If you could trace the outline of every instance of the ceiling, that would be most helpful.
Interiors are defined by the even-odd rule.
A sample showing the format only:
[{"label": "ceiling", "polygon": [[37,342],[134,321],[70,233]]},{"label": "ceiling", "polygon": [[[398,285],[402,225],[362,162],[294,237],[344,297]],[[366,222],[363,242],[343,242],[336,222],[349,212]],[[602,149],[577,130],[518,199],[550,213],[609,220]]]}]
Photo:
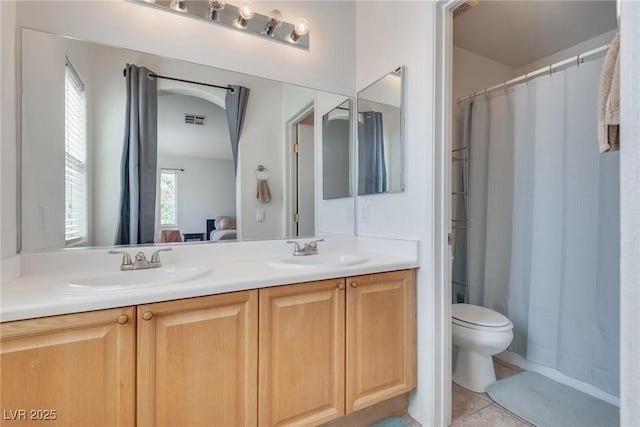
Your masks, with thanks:
[{"label": "ceiling", "polygon": [[514,68],[518,68],[616,28],[616,1],[579,1],[571,0],[559,1],[494,1],[480,0],[476,6],[466,11],[454,20],[454,45],[460,47]]}]

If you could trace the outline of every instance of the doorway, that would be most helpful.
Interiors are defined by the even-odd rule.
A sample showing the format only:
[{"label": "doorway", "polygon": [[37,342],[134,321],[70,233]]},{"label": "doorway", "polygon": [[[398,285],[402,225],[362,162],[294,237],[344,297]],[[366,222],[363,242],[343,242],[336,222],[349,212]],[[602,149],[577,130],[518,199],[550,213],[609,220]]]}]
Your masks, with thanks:
[{"label": "doorway", "polygon": [[[490,111],[495,115],[500,111],[497,106],[503,97],[508,97],[520,88],[519,83],[530,82],[526,89],[528,93],[537,90],[538,95],[549,84],[547,80],[557,82],[563,75],[564,68],[579,67],[581,77],[586,78],[587,73],[594,67],[595,55],[603,52],[600,48],[610,42],[615,32],[615,4],[594,1],[580,10],[575,10],[572,16],[580,16],[581,18],[571,18],[583,22],[587,21],[584,17],[590,13],[598,18],[598,23],[588,27],[590,31],[597,31],[592,34],[587,33],[584,25],[571,25],[571,19],[565,19],[562,27],[563,37],[548,36],[554,50],[546,52],[541,51],[543,43],[538,43],[533,47],[521,42],[516,42],[517,36],[507,38],[513,43],[524,47],[515,53],[507,55],[509,45],[499,49],[496,42],[483,41],[476,37],[472,37],[463,45],[460,36],[454,48],[452,38],[454,23],[452,16],[457,16],[452,11],[465,2],[442,1],[437,6],[437,50],[436,63],[440,64],[437,69],[437,90],[442,96],[438,97],[437,110],[436,114],[437,138],[442,142],[438,146],[437,164],[440,169],[436,174],[438,181],[437,186],[443,207],[438,225],[444,224],[446,230],[454,229],[450,240],[454,245],[456,261],[467,258],[468,251],[465,242],[473,205],[467,200],[469,192],[473,193],[473,174],[469,169],[470,158],[469,153],[469,145],[475,147],[473,143],[469,144],[470,136],[462,138],[461,132],[470,133],[470,129],[461,125],[472,122],[470,118],[467,122],[468,109],[459,108],[457,101],[461,99],[474,100],[474,107],[479,109],[487,102],[492,102]],[[496,294],[493,288],[487,293],[486,284],[479,287],[483,282],[479,282],[475,276],[469,272],[468,265],[462,263],[458,269],[454,268],[453,272],[448,268],[442,275],[443,292],[450,294],[442,297],[460,303],[467,302],[490,307],[499,311],[502,307],[506,312],[507,309],[491,302]],[[496,6],[498,2],[479,2],[480,6],[471,9],[467,6],[464,18],[459,14],[454,26],[463,25],[469,33],[479,23],[467,18],[480,16],[483,8],[488,11],[482,24],[487,26],[486,16],[499,17],[510,24],[520,29],[517,35],[521,36],[529,31],[538,30],[543,25],[515,25],[516,19],[505,19],[509,8],[524,7],[526,2],[516,4],[506,3],[499,4],[501,10],[497,13],[494,8],[490,13],[488,8]],[[536,333],[519,328],[525,334],[523,340],[515,341],[512,352],[502,356],[519,363],[525,369],[534,371],[538,369],[530,360],[516,357],[519,351],[518,342],[527,343],[527,333]],[[577,8],[581,6],[567,2],[558,2],[546,5],[555,9],[554,13],[520,13],[520,17],[545,16],[560,16],[571,8]],[[582,380],[583,384],[573,383],[574,387],[605,400],[611,396],[615,402],[615,396],[601,394],[597,391],[584,389],[582,387],[591,383],[589,378],[583,379],[573,372],[571,378]],[[489,280],[489,284],[499,283],[509,286],[508,291],[512,291],[511,297],[520,295],[512,290],[514,282],[509,280]],[[498,251],[485,245],[482,252],[492,255],[491,263],[496,259],[507,259],[499,256]],[[560,376],[550,370],[546,371],[549,377],[569,385],[571,379]],[[506,204],[508,208],[514,203],[524,200],[522,194],[530,194],[521,190],[513,195],[514,201]],[[587,245],[563,244],[563,247],[575,248],[580,247],[583,252],[591,247]],[[513,317],[519,319],[512,301],[507,312]],[[475,142],[476,160],[482,154],[476,136]],[[565,80],[576,85],[577,78],[568,70],[569,78]],[[506,248],[506,255],[512,256],[520,246],[511,246],[516,249]],[[586,9],[599,7],[606,9],[603,13],[590,12]],[[490,173],[497,170],[497,162],[488,161],[493,167],[486,169]],[[542,36],[529,35],[523,38],[527,40],[540,40]],[[572,177],[570,168],[562,168],[563,176]],[[534,51],[535,46],[536,56],[519,58],[526,53]],[[477,113],[473,122],[476,127],[481,122],[479,113]],[[526,138],[522,137],[517,139],[521,151]],[[573,159],[584,153],[586,149],[581,148],[576,155],[568,156]],[[500,236],[508,239],[508,243],[512,244],[512,237],[501,232]],[[512,181],[505,174],[501,174],[502,183]],[[511,194],[509,191],[496,193],[492,194],[506,197]],[[572,105],[571,111],[574,115],[579,113],[576,105]],[[564,214],[546,217],[566,217],[572,218],[576,216]],[[515,179],[523,176],[524,167],[518,167],[519,175]],[[509,135],[504,131],[506,142],[514,130],[509,128]],[[544,272],[539,266],[534,270],[538,276]],[[448,396],[442,406],[446,408],[451,402]],[[571,254],[574,260],[580,254],[576,249]],[[608,17],[608,23],[599,22],[600,17]],[[464,75],[461,64],[471,70]],[[575,135],[576,131],[569,132],[559,132],[559,134]],[[528,320],[533,323],[535,317],[529,312]],[[495,213],[498,205],[494,202],[490,205]],[[562,325],[559,321],[546,326],[551,327]],[[595,90],[598,84],[591,84],[587,88]],[[577,191],[570,191],[574,198],[579,196]],[[564,33],[575,38],[564,40]],[[595,102],[584,102],[585,105],[595,106]],[[549,35],[553,29],[546,29],[545,36]],[[551,192],[546,191],[545,195],[554,194],[555,186]],[[544,98],[540,96],[531,98],[539,101]],[[492,130],[504,129],[505,128],[492,126]],[[602,221],[595,220],[595,225],[601,225]],[[531,123],[531,115],[526,115],[529,119],[526,123]],[[533,212],[533,210],[521,210],[517,212]],[[442,341],[451,340],[450,334]],[[566,140],[562,149],[568,149]],[[445,314],[448,310],[444,305],[442,310]],[[494,142],[499,139],[495,136],[490,140]],[[450,362],[446,357],[443,366]],[[478,231],[480,226],[475,221],[475,226]],[[511,230],[511,222],[508,226],[503,228]],[[529,349],[528,355],[534,354],[533,350]],[[536,151],[540,159],[542,151]],[[567,198],[563,197],[563,203],[567,204]],[[578,96],[573,96],[568,99],[575,100]],[[544,108],[538,108],[539,111],[548,111]],[[607,348],[613,348],[617,345],[615,343]],[[535,1],[532,7],[539,7]],[[444,319],[449,319],[450,315],[446,314]],[[561,373],[563,368],[559,367],[557,371]],[[517,271],[512,266],[510,272]],[[523,89],[517,94],[522,96]],[[477,184],[484,180],[475,180]],[[467,259],[479,259],[470,256]],[[492,298],[487,302],[488,294]],[[615,390],[615,383],[610,388]],[[449,415],[447,410],[443,417]],[[588,188],[599,188],[597,185]],[[509,221],[514,214],[509,210],[511,214]],[[583,89],[580,94],[587,93]],[[508,221],[500,221],[502,225]],[[488,25],[493,28],[498,25]],[[544,365],[552,368],[554,365]],[[606,392],[612,393],[606,389],[602,389]],[[508,57],[500,58],[503,54]],[[476,190],[475,195],[481,194]],[[542,234],[536,233],[537,238]],[[540,202],[537,206],[544,206]],[[477,98],[478,93],[483,95]],[[570,117],[562,122],[569,121]],[[512,106],[513,102],[506,104]]]},{"label": "doorway", "polygon": [[293,117],[289,124],[289,140],[287,146],[290,154],[289,169],[291,196],[289,211],[287,218],[289,235],[295,237],[306,237],[315,235],[315,130],[314,107],[311,103]]}]

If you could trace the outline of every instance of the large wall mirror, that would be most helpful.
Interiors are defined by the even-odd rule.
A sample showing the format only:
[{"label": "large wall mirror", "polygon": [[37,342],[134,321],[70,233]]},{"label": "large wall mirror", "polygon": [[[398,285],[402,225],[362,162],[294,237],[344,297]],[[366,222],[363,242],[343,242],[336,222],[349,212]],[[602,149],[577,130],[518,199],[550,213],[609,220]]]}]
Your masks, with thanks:
[{"label": "large wall mirror", "polygon": [[[169,243],[196,240],[220,242],[280,238],[321,234],[353,234],[353,225],[323,218],[327,209],[323,206],[322,183],[316,184],[315,165],[331,162],[351,171],[349,152],[335,151],[332,156],[347,156],[321,159],[322,118],[337,102],[351,105],[348,97],[243,74],[23,28],[22,35],[22,166],[21,217],[22,251],[125,244]],[[129,184],[128,200],[151,193],[155,204],[144,211],[132,205],[127,207],[130,221],[146,220],[147,241],[116,241],[123,219],[123,190]],[[125,123],[130,135],[157,132],[157,145],[151,152],[132,143],[125,151]],[[143,86],[151,80],[156,92],[145,92],[147,98],[131,101],[127,94],[128,74]],[[243,88],[239,97],[228,97],[229,88]],[[132,186],[135,180],[147,181],[150,175],[152,184]],[[148,175],[136,175],[135,160]],[[236,154],[233,147],[234,131],[239,140]],[[309,165],[296,171],[297,162]],[[345,212],[335,218],[348,218]]]},{"label": "large wall mirror", "polygon": [[357,96],[358,112],[358,195],[399,192],[404,191],[404,156],[402,95],[403,91],[403,67],[399,67],[359,92]]}]

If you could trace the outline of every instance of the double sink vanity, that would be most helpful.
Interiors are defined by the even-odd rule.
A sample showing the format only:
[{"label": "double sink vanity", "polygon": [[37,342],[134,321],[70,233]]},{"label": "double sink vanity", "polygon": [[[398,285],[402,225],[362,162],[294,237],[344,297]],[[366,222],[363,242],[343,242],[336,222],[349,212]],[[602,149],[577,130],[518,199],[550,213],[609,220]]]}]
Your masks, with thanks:
[{"label": "double sink vanity", "polygon": [[[204,244],[178,245],[163,255],[162,267],[119,272],[120,259],[104,250],[23,255],[23,269],[34,272],[2,286],[2,410],[34,409],[37,416],[49,416],[48,425],[109,426],[236,426],[315,425],[342,420],[344,416],[405,394],[415,387],[416,352],[415,339],[417,243],[355,237],[336,237],[323,242],[317,255],[294,256],[285,241],[242,242],[219,245]],[[35,425],[37,419],[14,420],[10,425]],[[148,247],[135,249],[151,255]],[[69,263],[78,265],[72,275]]]},{"label": "double sink vanity", "polygon": [[[416,270],[419,266],[417,242],[356,236],[355,218],[370,215],[365,201],[358,216],[358,197],[405,191],[402,66],[385,75],[352,97],[127,49],[21,27],[21,161],[20,277],[0,287],[0,369],[2,373],[0,404],[4,425],[119,426],[202,426],[367,425],[388,415],[403,414],[416,380]],[[125,215],[121,170],[126,95],[122,69],[132,64],[152,68],[157,84],[158,121],[150,131],[158,136],[155,173],[174,179],[158,194],[161,216],[144,227],[200,230],[211,218],[234,217],[233,241],[185,243],[159,246],[120,246],[110,252],[119,223],[138,223]],[[240,141],[232,155],[226,94],[234,86],[251,90]],[[65,138],[66,120],[78,113],[79,121],[78,153],[69,151]],[[207,122],[205,146],[197,146],[198,134],[186,119],[195,114]],[[268,180],[274,197],[256,200],[256,180]],[[77,111],[68,108],[67,87],[87,103]],[[29,7],[27,3],[17,5],[18,17]],[[126,3],[112,7],[135,8],[140,5]],[[285,239],[307,237],[290,245]],[[314,235],[331,236],[312,243]]]}]

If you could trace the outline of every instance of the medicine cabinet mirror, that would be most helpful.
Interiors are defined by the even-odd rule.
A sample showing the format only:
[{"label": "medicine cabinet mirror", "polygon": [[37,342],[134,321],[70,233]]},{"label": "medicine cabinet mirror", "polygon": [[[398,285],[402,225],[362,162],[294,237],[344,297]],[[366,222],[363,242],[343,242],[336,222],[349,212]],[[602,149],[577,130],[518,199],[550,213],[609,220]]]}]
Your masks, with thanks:
[{"label": "medicine cabinet mirror", "polygon": [[400,192],[404,191],[404,154],[403,127],[403,67],[399,67],[359,92],[357,96],[358,123],[357,127],[358,143],[358,195],[363,195]]}]

